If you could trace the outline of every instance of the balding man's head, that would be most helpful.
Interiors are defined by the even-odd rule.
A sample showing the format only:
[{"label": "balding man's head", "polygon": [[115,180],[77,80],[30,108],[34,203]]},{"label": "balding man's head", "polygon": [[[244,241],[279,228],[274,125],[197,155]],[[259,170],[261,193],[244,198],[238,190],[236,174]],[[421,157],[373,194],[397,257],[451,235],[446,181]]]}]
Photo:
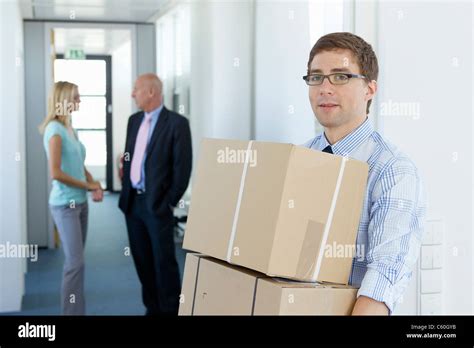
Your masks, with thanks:
[{"label": "balding man's head", "polygon": [[158,76],[152,73],[148,73],[139,76],[136,80],[132,96],[135,100],[137,106],[146,112],[150,112],[160,106],[162,102],[162,83]]},{"label": "balding man's head", "polygon": [[159,94],[161,94],[162,88],[162,83],[158,76],[156,74],[148,73],[142,75],[138,77],[137,81],[141,81],[146,87],[155,91]]}]

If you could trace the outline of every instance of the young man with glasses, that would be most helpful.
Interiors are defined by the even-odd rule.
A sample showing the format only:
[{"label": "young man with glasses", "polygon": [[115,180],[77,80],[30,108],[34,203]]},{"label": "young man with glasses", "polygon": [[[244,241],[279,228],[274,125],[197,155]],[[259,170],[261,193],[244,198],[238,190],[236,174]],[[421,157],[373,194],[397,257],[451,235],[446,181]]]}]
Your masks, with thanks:
[{"label": "young man with glasses", "polygon": [[324,128],[324,132],[305,144],[309,148],[348,157],[367,162],[369,166],[369,174],[363,208],[356,243],[358,250],[364,252],[364,258],[354,258],[349,280],[350,284],[359,288],[352,315],[373,314],[391,314],[406,288],[408,284],[419,253],[425,213],[425,201],[423,197],[421,182],[417,169],[411,160],[374,130],[368,118],[369,108],[377,90],[378,65],[377,58],[371,46],[361,38],[350,33],[333,33],[321,37],[311,50],[307,68],[307,75],[303,77],[309,87],[309,97],[312,109],[318,121]]}]

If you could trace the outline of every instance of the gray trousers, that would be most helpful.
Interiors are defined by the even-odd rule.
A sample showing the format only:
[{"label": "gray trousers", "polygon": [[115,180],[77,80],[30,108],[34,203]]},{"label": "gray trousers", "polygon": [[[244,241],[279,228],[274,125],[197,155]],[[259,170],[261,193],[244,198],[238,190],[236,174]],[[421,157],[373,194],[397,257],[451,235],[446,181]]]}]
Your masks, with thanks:
[{"label": "gray trousers", "polygon": [[61,291],[61,310],[63,315],[85,315],[84,282],[84,252],[88,222],[88,202],[72,206],[68,205],[62,206],[49,206],[55,223],[57,227],[65,257],[65,261],[63,269],[63,275]]}]

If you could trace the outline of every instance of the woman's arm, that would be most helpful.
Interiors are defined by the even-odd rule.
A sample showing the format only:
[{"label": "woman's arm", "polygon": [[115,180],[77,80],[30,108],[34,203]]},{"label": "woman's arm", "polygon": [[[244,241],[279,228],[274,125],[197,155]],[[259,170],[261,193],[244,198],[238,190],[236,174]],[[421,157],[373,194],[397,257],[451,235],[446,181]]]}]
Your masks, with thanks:
[{"label": "woman's arm", "polygon": [[94,181],[93,177],[92,176],[84,166],[85,175],[88,183],[93,183],[95,182],[99,184],[99,188],[93,190],[92,197],[94,202],[101,202],[103,199],[103,190],[100,184],[100,182]]},{"label": "woman's arm", "polygon": [[90,183],[94,182],[94,180],[91,174],[90,175],[90,171],[89,173],[85,167],[84,168],[86,179],[87,182]]},{"label": "woman's arm", "polygon": [[76,187],[87,190],[92,190],[100,188],[100,184],[96,182],[86,182],[76,179],[69,175],[65,173],[61,170],[61,161],[62,141],[60,135],[53,135],[49,141],[49,153],[50,157],[49,162],[51,178],[59,181],[67,185]]}]

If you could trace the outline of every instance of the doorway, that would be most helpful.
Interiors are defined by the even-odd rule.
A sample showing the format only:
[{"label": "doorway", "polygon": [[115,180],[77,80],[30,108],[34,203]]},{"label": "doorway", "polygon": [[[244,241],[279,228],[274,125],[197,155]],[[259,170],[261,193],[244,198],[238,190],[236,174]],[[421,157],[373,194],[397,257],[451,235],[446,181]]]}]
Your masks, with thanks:
[{"label": "doorway", "polygon": [[86,59],[80,60],[64,59],[64,55],[57,55],[54,64],[54,81],[67,81],[78,85],[81,98],[80,110],[72,114],[72,126],[77,132],[79,140],[83,143],[86,149],[86,156],[85,165],[95,179],[100,182],[104,190],[112,190],[113,186],[112,125],[112,96],[111,77],[112,65],[111,56],[101,55],[87,55]]}]

